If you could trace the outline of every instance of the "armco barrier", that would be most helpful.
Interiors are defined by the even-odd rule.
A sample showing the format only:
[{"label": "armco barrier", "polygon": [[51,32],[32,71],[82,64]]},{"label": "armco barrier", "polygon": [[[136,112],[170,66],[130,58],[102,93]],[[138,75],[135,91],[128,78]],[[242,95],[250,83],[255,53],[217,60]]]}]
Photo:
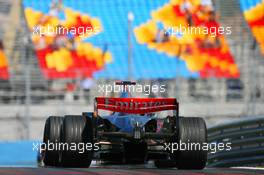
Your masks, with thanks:
[{"label": "armco barrier", "polygon": [[215,153],[209,153],[208,158],[208,167],[228,167],[241,166],[264,165],[264,115],[259,117],[248,117],[244,119],[212,127],[208,129],[208,143],[226,143],[230,142],[232,149],[228,151],[226,150],[222,151],[218,151]]}]

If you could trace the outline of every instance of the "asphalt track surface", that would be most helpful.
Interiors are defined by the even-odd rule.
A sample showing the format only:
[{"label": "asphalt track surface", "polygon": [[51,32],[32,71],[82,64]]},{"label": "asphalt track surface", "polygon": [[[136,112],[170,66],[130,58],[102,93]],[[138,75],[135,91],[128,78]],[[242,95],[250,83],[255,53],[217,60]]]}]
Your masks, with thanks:
[{"label": "asphalt track surface", "polygon": [[157,174],[166,175],[208,175],[206,174],[215,175],[250,175],[254,174],[259,175],[264,175],[264,170],[247,169],[235,168],[207,168],[203,170],[186,170],[168,169],[146,168],[140,166],[134,165],[128,166],[104,166],[92,167],[83,169],[75,168],[63,168],[41,167],[0,167],[0,175],[84,175],[88,174],[103,175],[159,175]]}]

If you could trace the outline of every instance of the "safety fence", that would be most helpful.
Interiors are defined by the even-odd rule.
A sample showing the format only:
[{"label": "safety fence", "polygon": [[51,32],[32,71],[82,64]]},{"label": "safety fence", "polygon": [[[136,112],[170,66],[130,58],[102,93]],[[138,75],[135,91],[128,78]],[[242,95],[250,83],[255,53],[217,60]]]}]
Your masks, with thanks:
[{"label": "safety fence", "polygon": [[264,164],[264,116],[260,116],[258,117],[249,117],[245,119],[228,123],[215,126],[208,129],[208,143],[231,143],[231,150],[227,151],[228,150],[218,151],[215,153],[209,153],[208,158],[208,167],[224,167],[247,166],[260,166]]}]

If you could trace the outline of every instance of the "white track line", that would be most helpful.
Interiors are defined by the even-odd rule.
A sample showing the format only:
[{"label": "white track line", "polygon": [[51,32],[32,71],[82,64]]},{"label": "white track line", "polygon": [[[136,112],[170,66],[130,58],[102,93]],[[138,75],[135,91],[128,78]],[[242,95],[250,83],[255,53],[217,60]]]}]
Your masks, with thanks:
[{"label": "white track line", "polygon": [[232,167],[230,168],[239,169],[243,169],[256,170],[264,170],[264,168],[260,167]]}]

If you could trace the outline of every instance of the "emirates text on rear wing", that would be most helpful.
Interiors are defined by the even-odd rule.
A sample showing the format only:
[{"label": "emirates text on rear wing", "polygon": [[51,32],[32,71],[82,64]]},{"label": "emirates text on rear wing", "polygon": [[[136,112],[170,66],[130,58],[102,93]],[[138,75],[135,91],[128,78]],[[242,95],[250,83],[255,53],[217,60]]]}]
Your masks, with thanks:
[{"label": "emirates text on rear wing", "polygon": [[150,113],[168,110],[173,110],[177,112],[178,114],[179,105],[176,99],[177,98],[116,98],[102,97],[98,97],[96,98],[95,99],[95,111],[99,110],[98,109],[116,112],[130,113],[133,114],[141,114]]}]

